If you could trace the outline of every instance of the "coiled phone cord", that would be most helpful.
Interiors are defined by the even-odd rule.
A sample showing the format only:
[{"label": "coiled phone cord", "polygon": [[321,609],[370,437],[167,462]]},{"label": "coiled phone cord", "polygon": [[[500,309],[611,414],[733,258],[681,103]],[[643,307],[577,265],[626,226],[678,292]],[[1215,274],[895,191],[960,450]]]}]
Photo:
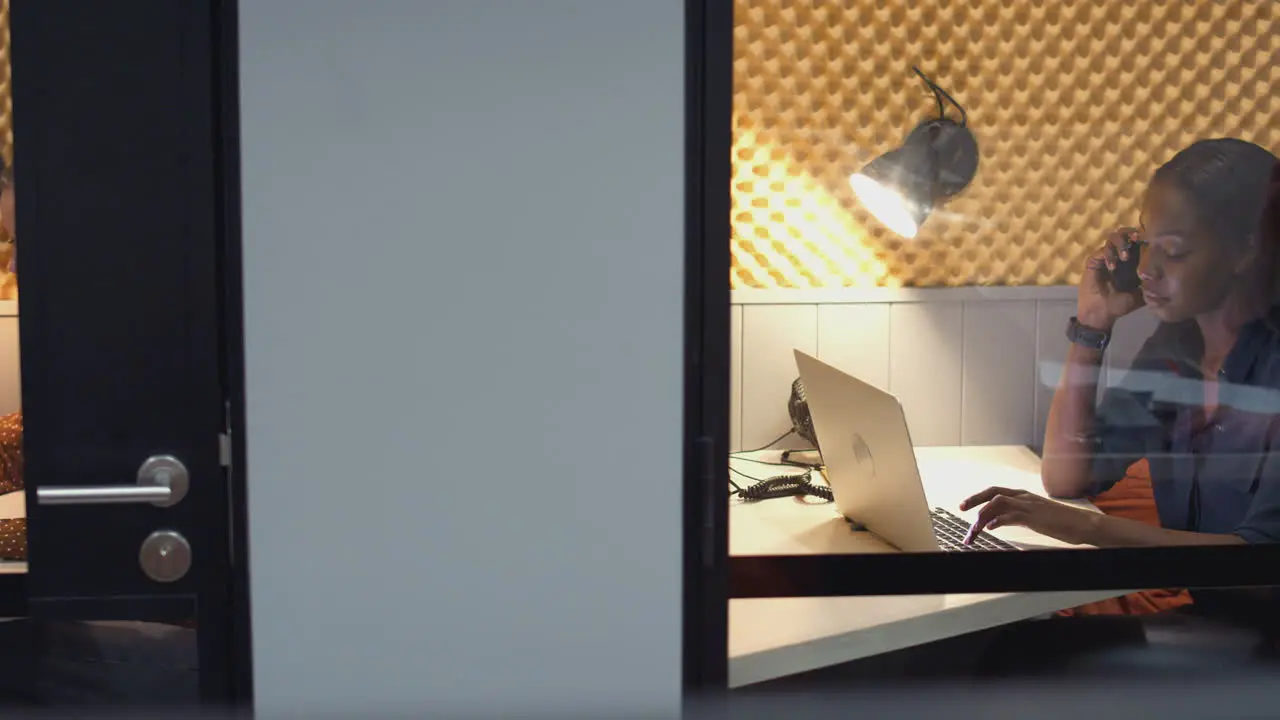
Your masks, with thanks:
[{"label": "coiled phone cord", "polygon": [[812,470],[798,475],[779,475],[762,479],[753,477],[731,468],[732,472],[755,482],[744,489],[730,480],[738,497],[746,501],[755,501],[778,498],[811,495],[829,502],[833,501],[833,494],[828,486],[812,483]]},{"label": "coiled phone cord", "polygon": [[742,455],[768,449],[795,432],[793,428],[766,445],[756,449],[732,454],[732,458],[761,465],[776,467],[805,467],[806,471],[800,474],[785,474],[762,478],[755,477],[730,466],[730,472],[753,482],[745,489],[730,479],[729,483],[733,486],[733,494],[745,501],[755,501],[785,497],[814,496],[829,502],[833,501],[833,494],[828,486],[814,483],[812,476],[814,466],[790,460],[789,455],[784,453],[784,462],[772,462],[743,457]]}]

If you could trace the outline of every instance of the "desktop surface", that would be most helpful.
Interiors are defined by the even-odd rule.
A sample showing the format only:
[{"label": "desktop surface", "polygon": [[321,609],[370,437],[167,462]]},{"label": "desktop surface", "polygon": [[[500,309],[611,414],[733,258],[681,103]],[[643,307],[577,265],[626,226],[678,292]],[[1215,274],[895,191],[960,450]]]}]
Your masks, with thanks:
[{"label": "desktop surface", "polygon": [[[1031,593],[954,594],[876,597],[730,599],[729,604],[729,686],[739,687],[1036,617],[1074,606],[1125,594],[1130,590]],[[815,498],[780,498],[753,502],[730,499],[729,528],[730,556],[871,553],[900,552],[870,533],[854,531],[832,504]],[[916,447],[919,472],[931,507],[943,507],[972,523],[977,511],[959,511],[960,501],[993,484],[1041,493],[1039,459],[1029,448],[1015,446]],[[991,534],[1026,549],[1076,547],[1020,527],[1003,527]],[[741,471],[764,475],[751,462],[731,460]],[[780,453],[767,451],[749,456],[774,461]],[[1088,501],[1063,501],[1067,504],[1097,511]]]},{"label": "desktop surface", "polygon": [[[840,554],[866,552],[898,552],[895,548],[872,534],[854,530],[833,504],[813,497],[751,501],[732,499],[729,519],[730,555]],[[976,521],[978,509],[960,511],[959,504],[973,493],[991,486],[1008,487],[1043,494],[1039,471],[1040,460],[1030,449],[1020,446],[960,446],[956,447],[921,447],[915,449],[920,474],[929,506],[943,508],[968,522]],[[1001,527],[989,533],[1020,548],[1087,548],[1066,543],[1020,527]],[[762,474],[747,458],[777,461],[780,451],[762,451],[732,462],[740,469]],[[1064,504],[1096,511],[1092,504],[1083,500],[1058,500]]]}]

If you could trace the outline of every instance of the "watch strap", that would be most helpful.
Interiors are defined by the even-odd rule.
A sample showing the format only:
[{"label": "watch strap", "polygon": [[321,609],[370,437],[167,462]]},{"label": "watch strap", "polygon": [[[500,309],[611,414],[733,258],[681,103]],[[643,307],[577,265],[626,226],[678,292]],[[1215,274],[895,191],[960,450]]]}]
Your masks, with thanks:
[{"label": "watch strap", "polygon": [[1081,324],[1077,317],[1072,316],[1069,321],[1066,333],[1067,339],[1071,342],[1080,346],[1099,351],[1105,350],[1111,340],[1111,332],[1094,328]]}]

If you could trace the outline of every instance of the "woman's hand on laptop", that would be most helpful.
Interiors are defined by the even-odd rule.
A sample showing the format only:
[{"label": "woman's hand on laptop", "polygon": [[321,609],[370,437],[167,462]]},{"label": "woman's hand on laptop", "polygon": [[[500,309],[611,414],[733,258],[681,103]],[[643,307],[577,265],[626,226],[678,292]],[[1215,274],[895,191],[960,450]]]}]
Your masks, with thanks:
[{"label": "woman's hand on laptop", "polygon": [[1073,544],[1088,544],[1097,514],[1065,505],[1027,491],[998,487],[992,487],[970,497],[961,503],[960,509],[966,511],[982,505],[977,521],[973,525],[965,539],[966,544],[970,543],[980,532],[1004,526],[1022,526],[1040,534]]}]

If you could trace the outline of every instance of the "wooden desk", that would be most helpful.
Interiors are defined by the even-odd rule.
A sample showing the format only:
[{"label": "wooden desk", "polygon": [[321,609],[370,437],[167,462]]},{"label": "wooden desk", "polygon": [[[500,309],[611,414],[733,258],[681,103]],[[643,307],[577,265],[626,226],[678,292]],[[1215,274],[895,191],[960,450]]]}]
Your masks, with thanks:
[{"label": "wooden desk", "polygon": [[[738,687],[863,658],[1052,613],[1072,606],[1126,594],[1129,590],[1034,593],[960,594],[921,596],[735,599],[729,601],[729,686]],[[879,553],[897,551],[868,533],[851,531],[832,504],[786,498],[750,503],[733,500],[729,514],[731,555]],[[1041,492],[1038,456],[1021,446],[916,448],[921,477],[931,507],[943,507],[968,520],[976,518],[975,511],[959,512],[958,503],[968,495],[992,485]],[[1026,548],[1070,546],[1022,528],[999,528],[993,534]],[[732,466],[756,478],[777,474],[783,470],[735,459]],[[778,452],[763,452],[752,456],[764,460],[777,459]],[[1088,502],[1069,503],[1095,510]]]}]

